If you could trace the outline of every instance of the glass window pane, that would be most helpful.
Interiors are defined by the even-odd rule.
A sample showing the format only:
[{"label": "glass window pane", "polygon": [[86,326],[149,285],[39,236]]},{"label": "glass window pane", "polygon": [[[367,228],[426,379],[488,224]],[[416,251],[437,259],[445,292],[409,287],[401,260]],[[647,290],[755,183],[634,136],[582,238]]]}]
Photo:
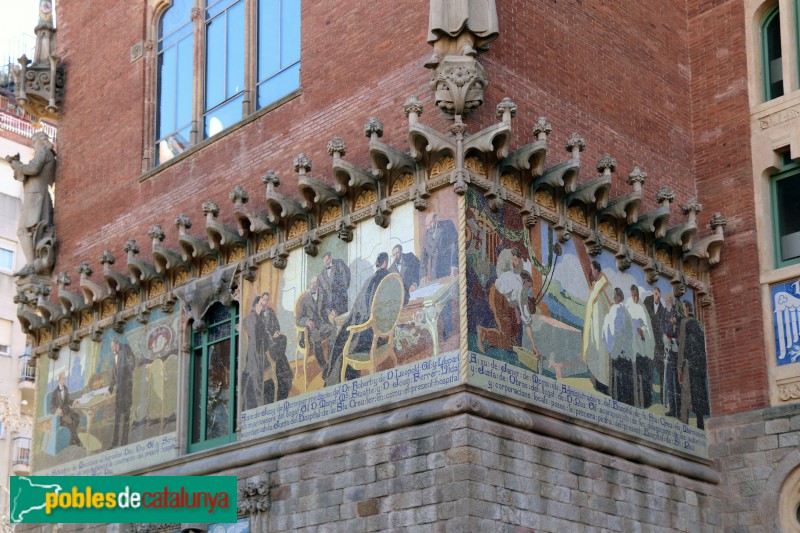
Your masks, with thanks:
[{"label": "glass window pane", "polygon": [[11,250],[3,248],[0,248],[0,268],[8,270],[13,270],[14,266],[14,252]]},{"label": "glass window pane", "polygon": [[213,18],[215,16],[220,13],[233,3],[236,0],[208,0],[208,6],[206,10],[207,15],[207,19]]},{"label": "glass window pane", "polygon": [[300,0],[283,0],[281,14],[281,47],[280,51],[281,59],[281,67],[285,67],[294,63],[300,60],[300,37],[301,25]]},{"label": "glass window pane", "polygon": [[175,96],[177,84],[176,76],[177,58],[177,48],[173,46],[164,51],[160,54],[159,77],[159,90],[157,126],[158,138],[161,138],[176,129],[175,116],[176,118],[175,100]]},{"label": "glass window pane", "polygon": [[800,174],[777,180],[776,185],[777,215],[780,240],[781,260],[786,261],[800,257]]},{"label": "glass window pane", "polygon": [[191,16],[191,9],[193,4],[193,0],[173,0],[172,6],[164,12],[160,22],[161,22],[159,37],[163,37],[168,35],[190,20]]},{"label": "glass window pane", "polygon": [[178,132],[171,134],[157,141],[156,146],[156,165],[166,162],[184,151],[189,147],[190,135],[190,127],[188,126]]},{"label": "glass window pane", "polygon": [[205,116],[205,137],[209,137],[214,135],[226,128],[240,121],[242,117],[242,108],[243,96],[239,96],[209,113]]},{"label": "glass window pane", "polygon": [[280,69],[280,57],[279,53],[280,43],[280,0],[259,0],[259,19],[258,38],[259,42],[258,57],[258,77],[259,81],[263,80],[269,77]]},{"label": "glass window pane", "polygon": [[204,319],[206,324],[209,325],[217,324],[231,318],[231,312],[230,308],[221,304],[217,303],[210,308],[207,312]]},{"label": "glass window pane", "polygon": [[194,351],[193,360],[193,368],[192,407],[192,417],[191,442],[195,443],[199,442],[201,437],[202,415],[203,400],[202,399],[202,390],[203,385],[202,381],[203,373],[202,348],[199,348]]},{"label": "glass window pane", "polygon": [[765,42],[767,57],[767,65],[763,65],[767,72],[768,85],[769,92],[768,99],[776,98],[783,95],[783,86],[781,41],[780,26],[780,14],[776,11],[766,26]]},{"label": "glass window pane", "polygon": [[258,86],[258,107],[261,108],[289,94],[300,86],[300,64],[298,63]]},{"label": "glass window pane", "polygon": [[230,372],[230,339],[215,344],[208,347],[208,371],[206,417],[206,432],[205,439],[208,440],[229,434]]},{"label": "glass window pane", "polygon": [[191,123],[192,103],[193,57],[193,38],[191,34],[179,42],[177,46],[177,58],[176,109],[175,125],[173,129],[181,128]]},{"label": "glass window pane", "polygon": [[244,77],[245,65],[244,58],[245,54],[244,27],[244,2],[240,1],[228,10],[227,37],[226,98],[230,98],[244,90]]},{"label": "glass window pane", "polygon": [[214,19],[207,25],[206,64],[206,101],[205,110],[211,109],[221,103],[225,100],[225,19],[224,15]]}]

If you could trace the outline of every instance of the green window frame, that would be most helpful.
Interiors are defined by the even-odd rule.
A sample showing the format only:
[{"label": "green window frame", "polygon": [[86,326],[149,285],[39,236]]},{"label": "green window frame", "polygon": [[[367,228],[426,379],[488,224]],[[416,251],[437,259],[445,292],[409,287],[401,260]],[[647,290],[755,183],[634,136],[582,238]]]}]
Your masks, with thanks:
[{"label": "green window frame", "polygon": [[781,34],[779,6],[776,6],[765,14],[762,20],[760,28],[761,40],[762,71],[763,81],[764,101],[769,101],[784,95],[782,66]]},{"label": "green window frame", "polygon": [[[790,220],[787,213],[791,213],[797,216],[800,211],[794,204],[800,204],[800,164],[791,160],[787,151],[783,156],[783,166],[778,173],[770,177],[769,185],[770,189],[772,228],[774,248],[775,267],[779,268],[800,263],[800,254],[785,259],[782,239],[791,234],[800,233],[800,229],[795,222]],[[792,196],[778,194],[782,190],[789,190]],[[790,184],[795,186],[788,188]],[[789,205],[794,199],[794,203]],[[791,228],[787,227],[791,224]]]},{"label": "green window frame", "polygon": [[205,327],[199,331],[192,331],[190,374],[190,405],[188,421],[188,449],[189,453],[203,450],[236,441],[237,400],[238,394],[237,369],[238,355],[238,333],[239,313],[237,304],[226,306],[216,302],[204,315]]}]

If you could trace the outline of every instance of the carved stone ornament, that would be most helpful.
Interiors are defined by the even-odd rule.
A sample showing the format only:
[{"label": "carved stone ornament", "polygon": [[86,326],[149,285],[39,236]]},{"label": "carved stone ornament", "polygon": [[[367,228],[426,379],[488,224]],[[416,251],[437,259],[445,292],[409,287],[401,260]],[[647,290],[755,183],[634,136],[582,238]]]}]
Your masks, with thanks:
[{"label": "carved stone ornament", "polygon": [[242,516],[268,511],[270,505],[268,484],[263,480],[256,481],[250,480],[240,487],[237,505],[237,515]]},{"label": "carved stone ornament", "polygon": [[485,71],[478,61],[468,56],[447,56],[440,63],[430,84],[436,104],[449,119],[459,115],[466,115],[483,103],[485,89],[488,84],[488,79]]},{"label": "carved stone ornament", "polygon": [[796,400],[800,399],[800,382],[791,383],[783,384],[778,385],[778,389],[779,397],[781,401],[785,401]]},{"label": "carved stone ornament", "polygon": [[200,330],[205,329],[205,324],[202,319],[206,312],[214,303],[219,302],[225,305],[229,305],[233,299],[232,290],[238,265],[234,264],[216,270],[209,276],[193,280],[180,287],[173,290],[173,295],[179,300],[193,320],[193,329]]}]

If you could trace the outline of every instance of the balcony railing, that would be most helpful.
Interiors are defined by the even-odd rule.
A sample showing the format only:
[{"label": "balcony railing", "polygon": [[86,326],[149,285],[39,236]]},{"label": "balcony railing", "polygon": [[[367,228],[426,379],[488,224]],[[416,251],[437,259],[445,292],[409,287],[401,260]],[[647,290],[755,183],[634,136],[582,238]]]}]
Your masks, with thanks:
[{"label": "balcony railing", "polygon": [[13,440],[14,446],[13,465],[29,465],[30,461],[30,443],[31,439],[26,437],[18,437]]},{"label": "balcony railing", "polygon": [[[0,128],[30,139],[37,130],[33,125],[35,117],[18,108],[13,102],[4,96],[0,95]],[[56,128],[52,125],[47,123],[41,122],[43,130],[54,143],[56,143]]]},{"label": "balcony railing", "polygon": [[21,357],[20,360],[20,372],[19,381],[35,381],[36,374],[36,370],[35,366],[31,365],[29,357]]}]

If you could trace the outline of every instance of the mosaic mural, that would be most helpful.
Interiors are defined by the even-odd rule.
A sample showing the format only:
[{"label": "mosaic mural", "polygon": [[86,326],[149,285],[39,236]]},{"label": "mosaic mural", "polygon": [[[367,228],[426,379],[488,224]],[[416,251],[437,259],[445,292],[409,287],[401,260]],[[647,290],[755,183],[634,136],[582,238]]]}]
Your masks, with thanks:
[{"label": "mosaic mural", "polygon": [[146,326],[131,320],[121,334],[106,329],[100,342],[94,342],[88,337],[83,338],[77,352],[63,346],[57,359],[40,358],[38,363],[36,417],[33,441],[33,467],[37,474],[64,475],[117,474],[176,456],[175,439],[178,381],[178,313],[168,314],[155,310]]},{"label": "mosaic mural", "polygon": [[323,241],[315,258],[298,249],[290,253],[285,270],[276,269],[269,261],[260,266],[254,282],[244,284],[240,347],[241,438],[250,438],[354,409],[360,409],[423,394],[457,381],[459,361],[456,351],[459,345],[458,288],[458,240],[455,196],[446,193],[438,204],[435,198],[426,212],[415,211],[411,202],[394,209],[391,225],[385,229],[368,220],[357,226],[352,243],[329,237]]},{"label": "mosaic mural", "polygon": [[800,279],[795,279],[771,286],[774,336],[777,360],[778,365],[800,362]]},{"label": "mosaic mural", "polygon": [[704,328],[694,315],[694,293],[689,289],[678,298],[668,280],[661,278],[654,284],[647,283],[645,272],[636,264],[621,272],[614,255],[605,250],[594,256],[581,240],[571,239],[559,243],[554,229],[543,222],[527,229],[518,211],[507,204],[492,212],[483,196],[470,190],[467,196],[467,261],[470,382],[496,392],[544,406],[570,416],[602,424],[624,432],[691,453],[706,455],[704,420],[709,414]]}]

